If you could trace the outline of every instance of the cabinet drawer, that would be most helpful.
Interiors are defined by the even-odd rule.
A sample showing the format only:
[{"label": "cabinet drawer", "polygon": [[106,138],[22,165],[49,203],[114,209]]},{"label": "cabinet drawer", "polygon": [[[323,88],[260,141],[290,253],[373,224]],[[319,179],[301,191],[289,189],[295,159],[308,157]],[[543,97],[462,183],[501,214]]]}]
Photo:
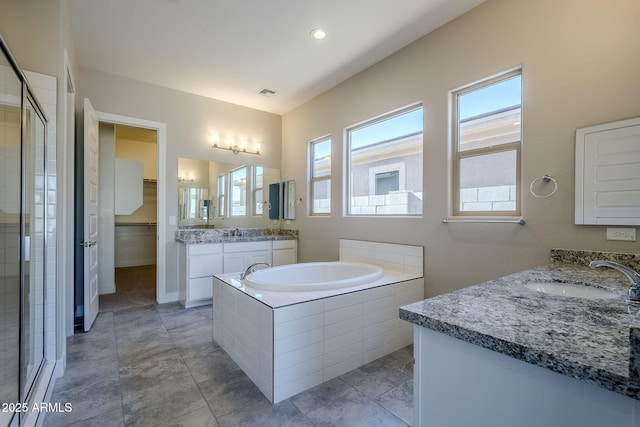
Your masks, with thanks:
[{"label": "cabinet drawer", "polygon": [[206,276],[210,276],[222,273],[223,267],[222,254],[215,254],[213,255],[210,254],[206,255],[202,255],[190,256],[188,257],[189,269],[188,268],[190,278]]},{"label": "cabinet drawer", "polygon": [[212,298],[213,278],[209,277],[202,277],[202,278],[189,279],[189,293],[188,298],[190,301],[208,298]]},{"label": "cabinet drawer", "polygon": [[271,250],[271,241],[258,241],[256,242],[234,242],[224,243],[224,253],[239,252],[257,251],[264,250]]},{"label": "cabinet drawer", "polygon": [[222,253],[222,243],[214,243],[212,244],[188,244],[188,255],[196,255],[211,254]]},{"label": "cabinet drawer", "polygon": [[274,250],[279,249],[294,249],[296,246],[296,240],[274,240],[273,243],[273,248]]},{"label": "cabinet drawer", "polygon": [[272,266],[276,266],[290,264],[294,264],[297,262],[297,258],[295,249],[281,249],[279,250],[274,250],[272,258],[273,260]]}]

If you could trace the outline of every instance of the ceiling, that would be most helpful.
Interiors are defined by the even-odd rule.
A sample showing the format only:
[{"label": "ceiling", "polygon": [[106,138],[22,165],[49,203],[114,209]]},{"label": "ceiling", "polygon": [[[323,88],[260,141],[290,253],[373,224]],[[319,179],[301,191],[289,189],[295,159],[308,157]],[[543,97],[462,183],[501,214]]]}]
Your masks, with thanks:
[{"label": "ceiling", "polygon": [[[278,114],[284,114],[377,62],[476,6],[485,0],[154,0],[68,0],[77,61],[79,66]],[[320,26],[328,33],[324,41],[310,37],[310,30]],[[263,88],[276,93],[269,97],[257,93]]]}]

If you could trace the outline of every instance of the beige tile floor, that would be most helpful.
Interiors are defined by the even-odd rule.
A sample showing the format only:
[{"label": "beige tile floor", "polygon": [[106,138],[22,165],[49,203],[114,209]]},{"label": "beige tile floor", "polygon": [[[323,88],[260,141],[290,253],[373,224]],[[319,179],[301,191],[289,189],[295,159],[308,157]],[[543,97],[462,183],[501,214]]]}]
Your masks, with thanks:
[{"label": "beige tile floor", "polygon": [[233,361],[212,339],[212,318],[211,305],[186,310],[176,303],[159,305],[154,303],[131,305],[131,299],[120,305],[113,303],[108,311],[101,311],[91,331],[68,338],[67,368],[64,377],[57,380],[50,402],[72,403],[71,413],[49,413],[45,419],[44,426],[344,426],[407,426],[412,420],[412,347],[407,347],[272,406]]}]

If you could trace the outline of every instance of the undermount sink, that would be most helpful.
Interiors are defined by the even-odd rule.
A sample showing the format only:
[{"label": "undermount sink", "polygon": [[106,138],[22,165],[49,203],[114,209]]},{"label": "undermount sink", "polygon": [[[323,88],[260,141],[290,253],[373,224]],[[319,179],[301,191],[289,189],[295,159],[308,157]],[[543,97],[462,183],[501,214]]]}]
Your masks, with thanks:
[{"label": "undermount sink", "polygon": [[523,285],[527,288],[534,291],[551,295],[587,299],[607,299],[618,298],[617,294],[609,290],[585,285],[580,284],[556,282],[530,282]]}]

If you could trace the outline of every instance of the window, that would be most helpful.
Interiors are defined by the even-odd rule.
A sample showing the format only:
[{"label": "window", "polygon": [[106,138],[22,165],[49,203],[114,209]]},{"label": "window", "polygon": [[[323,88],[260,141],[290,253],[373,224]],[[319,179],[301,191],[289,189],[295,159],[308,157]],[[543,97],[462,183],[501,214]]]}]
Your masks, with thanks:
[{"label": "window", "polygon": [[235,169],[230,172],[230,216],[245,216],[247,212],[246,208],[247,194],[247,167],[240,167],[242,168]]},{"label": "window", "polygon": [[393,191],[399,191],[399,170],[389,171],[390,172],[377,173],[375,176],[375,195],[386,195]]},{"label": "window", "polygon": [[226,175],[223,174],[218,176],[217,184],[217,188],[218,216],[223,218],[226,214],[225,204],[226,202]]},{"label": "window", "polygon": [[423,105],[415,105],[347,129],[348,159],[348,215],[368,215],[391,216],[395,215],[418,216],[422,214],[423,196],[422,190],[423,180]]},{"label": "window", "polygon": [[252,190],[253,194],[253,204],[254,208],[253,213],[254,216],[259,216],[263,215],[264,209],[263,197],[264,177],[264,168],[261,166],[254,166],[253,171],[254,169]]},{"label": "window", "polygon": [[520,181],[521,171],[522,87],[521,70],[517,70],[453,92],[453,105],[454,109],[452,170],[453,174],[453,215],[492,216],[496,215],[511,216],[521,215],[521,198]]},{"label": "window", "polygon": [[331,138],[324,138],[310,142],[310,180],[311,210],[310,215],[328,215],[331,211]]}]

